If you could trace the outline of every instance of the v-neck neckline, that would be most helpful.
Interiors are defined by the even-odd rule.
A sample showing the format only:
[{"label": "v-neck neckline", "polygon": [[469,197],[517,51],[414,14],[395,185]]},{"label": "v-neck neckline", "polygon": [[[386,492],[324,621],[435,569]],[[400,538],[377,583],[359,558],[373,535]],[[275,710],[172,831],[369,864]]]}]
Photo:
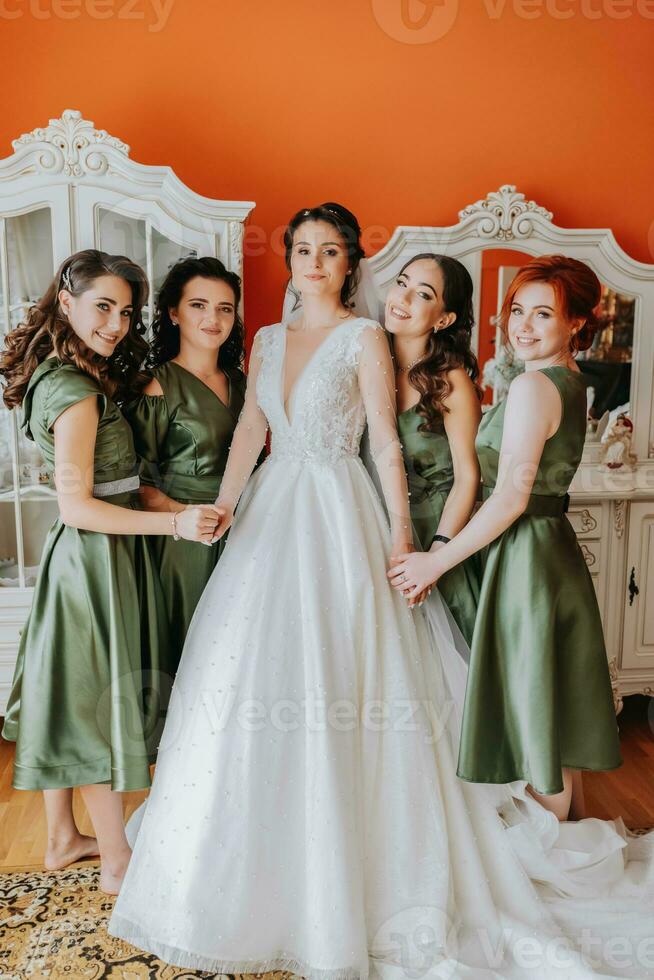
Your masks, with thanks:
[{"label": "v-neck neckline", "polygon": [[284,323],[280,324],[283,339],[280,363],[280,396],[282,411],[289,429],[292,423],[287,410],[287,403],[290,410],[292,400],[299,385],[322,349],[341,328],[362,318],[360,317],[352,317],[335,326],[328,335],[312,352],[298,374],[290,390],[286,401],[284,397],[286,379],[287,339],[288,325]]},{"label": "v-neck neckline", "polygon": [[228,389],[228,399],[226,404],[216,392],[199,377],[174,360],[171,360],[169,363],[174,365],[185,373],[193,378],[214,397],[223,408],[230,412],[232,401],[232,395],[233,391],[231,375],[223,369],[221,369],[227,379]]}]

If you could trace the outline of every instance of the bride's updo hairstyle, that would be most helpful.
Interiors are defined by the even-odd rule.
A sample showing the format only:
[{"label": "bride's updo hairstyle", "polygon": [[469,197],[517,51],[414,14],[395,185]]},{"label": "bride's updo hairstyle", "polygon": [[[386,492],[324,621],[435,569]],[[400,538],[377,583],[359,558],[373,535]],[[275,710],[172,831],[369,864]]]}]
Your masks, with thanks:
[{"label": "bride's updo hairstyle", "polygon": [[569,323],[576,319],[583,319],[584,323],[577,333],[570,335],[570,350],[572,354],[588,349],[599,326],[597,310],[601,297],[601,284],[596,274],[582,261],[561,255],[549,255],[534,258],[519,270],[509,286],[500,313],[499,324],[504,336],[508,342],[508,324],[515,297],[519,289],[528,283],[541,282],[551,285],[554,291],[561,316]]},{"label": "bride's updo hairstyle", "polygon": [[[327,202],[317,206],[300,210],[290,220],[284,234],[285,258],[286,267],[291,273],[291,257],[295,232],[303,224],[308,221],[322,221],[331,224],[345,243],[350,261],[350,273],[346,276],[341,292],[341,301],[345,307],[351,308],[353,304],[352,300],[360,280],[359,263],[365,256],[361,243],[361,229],[358,221],[354,214],[342,205],[332,202]],[[300,295],[293,286],[291,277],[287,285],[295,299],[294,310],[299,305]]]}]

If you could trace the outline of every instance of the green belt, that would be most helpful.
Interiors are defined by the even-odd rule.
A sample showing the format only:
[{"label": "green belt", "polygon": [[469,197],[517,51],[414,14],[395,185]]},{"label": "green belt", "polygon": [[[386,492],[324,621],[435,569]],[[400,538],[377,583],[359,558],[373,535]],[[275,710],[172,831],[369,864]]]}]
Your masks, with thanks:
[{"label": "green belt", "polygon": [[[567,493],[563,496],[556,496],[537,494],[531,494],[523,514],[531,516],[556,517],[562,517],[568,510],[570,497]],[[488,499],[496,487],[494,487],[483,484],[481,487],[481,497],[482,501]]]}]

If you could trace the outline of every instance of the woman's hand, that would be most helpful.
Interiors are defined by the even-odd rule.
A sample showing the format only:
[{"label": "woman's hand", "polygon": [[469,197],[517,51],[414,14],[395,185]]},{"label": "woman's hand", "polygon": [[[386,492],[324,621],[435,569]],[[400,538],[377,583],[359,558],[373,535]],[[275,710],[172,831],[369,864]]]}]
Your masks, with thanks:
[{"label": "woman's hand", "polygon": [[222,505],[218,502],[216,502],[215,510],[218,515],[219,520],[212,539],[212,543],[221,539],[232,524],[234,517],[234,509],[227,505]]},{"label": "woman's hand", "polygon": [[438,562],[437,553],[426,553],[413,551],[394,556],[394,563],[387,575],[393,588],[403,593],[411,605],[415,604],[437,581],[441,573],[438,568]]},{"label": "woman's hand", "polygon": [[405,537],[394,537],[391,546],[391,554],[389,560],[389,568],[393,566],[397,562],[400,557],[409,553],[414,552],[415,548],[412,540]]},{"label": "woman's hand", "polygon": [[183,538],[188,540],[202,542],[209,545],[213,542],[216,528],[220,520],[220,516],[215,505],[189,505],[176,514],[175,522],[178,534]]},{"label": "woman's hand", "polygon": [[[400,560],[401,556],[414,552],[415,548],[412,540],[402,539],[395,539],[392,546],[391,553],[388,564],[390,569]],[[422,597],[418,597],[409,601],[410,608],[421,602],[428,593],[427,589]]]}]

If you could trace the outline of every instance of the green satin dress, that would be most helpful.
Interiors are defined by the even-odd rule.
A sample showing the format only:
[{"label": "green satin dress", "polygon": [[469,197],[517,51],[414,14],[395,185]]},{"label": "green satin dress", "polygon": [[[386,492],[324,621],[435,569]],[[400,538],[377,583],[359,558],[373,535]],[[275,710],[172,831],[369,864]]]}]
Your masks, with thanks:
[{"label": "green satin dress", "polygon": [[[13,787],[26,790],[53,789],[108,782],[116,791],[144,789],[150,785],[149,767],[155,760],[172,681],[169,664],[164,601],[155,566],[141,535],[113,535],[77,529],[56,520],[46,538],[31,610],[21,636],[17,663],[2,735],[16,744]],[[54,468],[54,422],[65,409],[92,395],[97,397],[100,415],[94,454],[94,484],[105,484],[135,475],[138,465],[129,424],[98,382],[72,365],[51,357],[42,362],[33,373],[23,403],[23,425],[26,435],[39,445],[51,474]],[[99,494],[109,503],[128,507],[135,506],[138,492],[107,493]]]},{"label": "green satin dress", "polygon": [[[457,774],[465,780],[497,784],[526,779],[537,792],[551,794],[563,791],[561,767],[597,771],[611,770],[621,765],[619,737],[599,609],[591,577],[571,524],[565,515],[568,488],[581,460],[586,429],[586,387],[582,375],[561,365],[542,370],[559,390],[563,413],[559,429],[545,444],[527,510],[485,551],[484,570],[471,651]],[[476,442],[482,476],[482,497],[488,497],[496,483],[506,403],[502,401],[483,416]]]},{"label": "green satin dress", "polygon": [[[419,432],[423,419],[415,406],[398,414],[398,432],[402,445],[410,495],[410,508],[413,527],[421,549],[428,550],[437,531],[446,501],[454,482],[452,457],[448,440],[444,428],[438,432]],[[468,644],[472,641],[478,599],[481,570],[478,555],[473,556],[449,571],[438,582],[438,588]]]},{"label": "green satin dress", "polygon": [[[141,482],[156,487],[168,496],[183,504],[213,503],[218,495],[235,427],[244,402],[246,380],[243,373],[237,369],[227,372],[229,393],[227,405],[201,380],[177,363],[169,360],[152,371],[164,395],[144,395],[126,408],[125,413],[132,427],[136,450],[142,461]],[[184,540],[175,541],[170,535],[149,539],[158,563],[168,611],[172,655],[176,669],[182,653],[185,637],[199,599],[226,543],[224,539],[209,547],[203,543]]]}]

